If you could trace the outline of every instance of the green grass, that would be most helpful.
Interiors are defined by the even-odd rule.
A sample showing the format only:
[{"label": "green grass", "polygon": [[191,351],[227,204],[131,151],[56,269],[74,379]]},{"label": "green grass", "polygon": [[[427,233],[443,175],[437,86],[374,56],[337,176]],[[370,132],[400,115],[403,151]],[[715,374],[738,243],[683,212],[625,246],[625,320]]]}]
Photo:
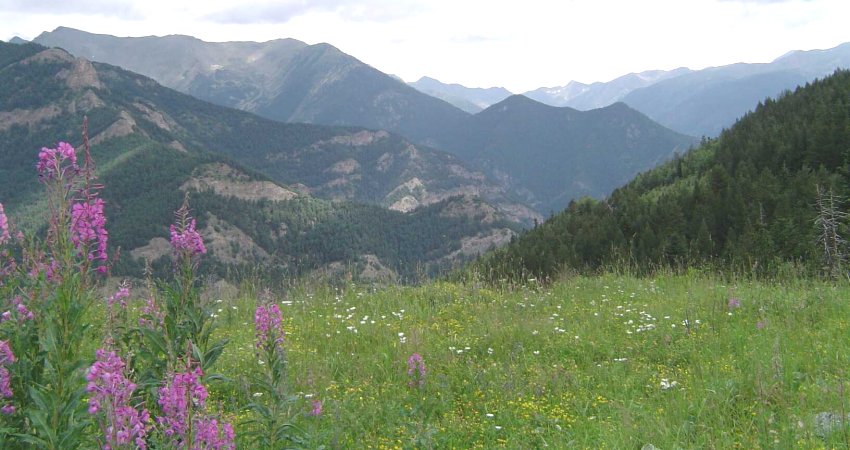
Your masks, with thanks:
[{"label": "green grass", "polygon": [[[311,440],[308,447],[359,448],[639,448],[649,442],[660,448],[847,448],[848,436],[840,430],[823,439],[815,434],[812,418],[820,412],[850,413],[847,401],[849,286],[793,279],[788,282],[726,281],[703,275],[662,275],[651,279],[611,275],[573,278],[555,284],[499,292],[481,286],[434,283],[423,287],[371,289],[353,285],[344,288],[304,287],[293,289],[283,298],[291,391],[303,399],[293,404],[294,421]],[[237,380],[257,370],[252,348],[254,299],[247,296],[222,300],[218,333],[232,339],[217,368],[234,383],[213,385],[213,395],[237,421],[249,416],[238,408],[250,393],[239,393]],[[408,386],[407,359],[414,352],[421,354],[428,368],[423,388]],[[323,400],[325,413],[319,417],[307,416],[307,398]],[[730,297],[740,298],[741,307],[731,310],[726,306]]]}]

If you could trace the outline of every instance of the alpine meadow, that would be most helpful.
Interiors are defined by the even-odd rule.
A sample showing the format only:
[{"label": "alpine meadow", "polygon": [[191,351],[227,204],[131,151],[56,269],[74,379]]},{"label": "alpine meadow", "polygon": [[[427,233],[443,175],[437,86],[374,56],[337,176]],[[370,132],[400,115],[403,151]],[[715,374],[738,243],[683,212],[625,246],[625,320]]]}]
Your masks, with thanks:
[{"label": "alpine meadow", "polygon": [[[0,42],[0,448],[9,449],[597,449],[850,449],[850,65],[850,42],[824,50],[793,51],[769,62],[645,70],[611,79],[524,91],[447,84],[424,74],[409,84],[327,44],[280,38],[264,42],[205,40],[185,35],[119,37],[62,27]],[[221,37],[244,27],[297,26],[315,15],[349,26],[408,23],[410,39],[384,37],[394,45],[409,45],[417,31],[410,18],[440,7],[419,5],[403,14],[380,2],[347,1],[245,6],[245,11],[202,9],[194,20],[221,28]],[[455,47],[509,45],[507,31],[498,38],[474,35],[480,20],[468,22],[468,37],[433,37],[434,54],[444,39]],[[125,23],[142,23],[149,9],[130,1],[98,13]],[[729,0],[751,13],[808,7],[808,2],[748,2]],[[81,17],[89,6],[72,2]],[[33,15],[42,7],[19,8]]]}]

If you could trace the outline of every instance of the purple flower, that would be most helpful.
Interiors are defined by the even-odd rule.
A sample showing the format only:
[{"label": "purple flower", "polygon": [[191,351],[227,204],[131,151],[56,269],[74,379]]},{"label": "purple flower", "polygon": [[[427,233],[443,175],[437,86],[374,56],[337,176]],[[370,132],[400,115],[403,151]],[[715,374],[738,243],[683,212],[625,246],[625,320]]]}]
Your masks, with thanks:
[{"label": "purple flower", "polygon": [[740,307],[741,304],[740,299],[732,297],[733,298],[729,298],[727,306],[729,310],[732,310]]},{"label": "purple flower", "polygon": [[234,441],[235,435],[232,425],[228,423],[222,423],[220,428],[217,418],[201,418],[193,422],[195,433],[194,445],[193,449],[216,450],[231,450],[235,449],[235,445]]},{"label": "purple flower", "polygon": [[87,256],[90,261],[107,261],[107,249],[108,233],[105,227],[106,223],[104,212],[104,200],[95,198],[89,201],[73,204],[71,208],[71,240],[80,253],[87,252]]},{"label": "purple flower", "polygon": [[136,387],[124,374],[125,364],[115,352],[102,349],[98,349],[96,353],[96,362],[90,367],[86,376],[87,384],[86,391],[90,394],[88,412],[93,415],[99,415],[98,420],[104,435],[104,449],[132,444],[141,449],[146,449],[145,437],[149,429],[150,416],[147,410],[143,409],[139,411],[131,405],[132,395]]},{"label": "purple flower", "polygon": [[281,346],[284,340],[285,333],[282,324],[282,314],[277,304],[273,304],[268,307],[262,305],[258,306],[255,311],[255,330],[256,340],[255,345],[257,349],[274,347],[275,350],[281,350]]},{"label": "purple flower", "polygon": [[312,408],[309,414],[310,416],[314,416],[316,417],[321,415],[322,413],[322,405],[323,407],[322,401],[318,400],[312,400],[311,405]]},{"label": "purple flower", "polygon": [[146,299],[146,303],[141,309],[141,316],[139,319],[139,326],[151,329],[155,329],[163,324],[164,315],[157,304],[154,298],[151,296]]},{"label": "purple flower", "polygon": [[[17,318],[18,323],[22,324],[26,321],[33,320],[34,316],[32,312],[24,305],[23,300],[20,296],[17,296],[12,299],[12,302],[15,307],[15,314]],[[0,322],[4,322],[12,319],[13,315],[12,311],[4,311],[0,316]]]},{"label": "purple flower", "polygon": [[75,173],[79,171],[75,150],[70,144],[63,142],[59,142],[56,148],[42,148],[38,156],[39,160],[36,167],[41,181],[51,180],[58,177],[64,178],[66,174],[69,170]]},{"label": "purple flower", "polygon": [[410,386],[418,385],[420,388],[425,384],[426,367],[423,358],[418,353],[414,353],[407,359],[408,370],[407,374],[411,379],[409,383]]},{"label": "purple flower", "polygon": [[185,226],[179,227],[173,224],[170,227],[170,232],[171,238],[170,243],[176,254],[186,254],[190,256],[202,255],[206,253],[206,249],[199,233],[195,230],[196,222],[192,217]]},{"label": "purple flower", "polygon": [[126,308],[127,305],[126,300],[130,296],[130,292],[127,286],[122,285],[116,293],[108,298],[107,301],[108,306],[111,307],[117,302],[119,303],[122,308]]},{"label": "purple flower", "polygon": [[203,374],[199,366],[193,370],[174,374],[168,384],[160,389],[158,402],[162,409],[164,415],[157,418],[157,422],[165,428],[164,433],[170,437],[182,440],[186,435],[191,410],[204,408],[208,393],[200,380]]},{"label": "purple flower", "polygon": [[[8,341],[0,341],[0,394],[4,398],[8,399],[13,397],[13,392],[11,389],[11,375],[7,367],[16,361],[15,355],[13,353]],[[3,406],[1,411],[5,414],[10,414],[14,412],[14,406],[10,404],[7,404]]]},{"label": "purple flower", "polygon": [[761,330],[762,329],[766,326],[767,322],[766,320],[759,320],[756,325],[757,329]]},{"label": "purple flower", "polygon": [[2,203],[0,203],[0,245],[2,245],[10,239],[10,236],[8,222]]}]

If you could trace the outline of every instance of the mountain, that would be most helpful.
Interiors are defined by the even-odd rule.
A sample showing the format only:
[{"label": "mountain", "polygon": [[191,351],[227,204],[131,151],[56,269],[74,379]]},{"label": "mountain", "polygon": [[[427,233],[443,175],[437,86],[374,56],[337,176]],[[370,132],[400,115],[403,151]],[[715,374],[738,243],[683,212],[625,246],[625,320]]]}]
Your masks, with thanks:
[{"label": "mountain", "polygon": [[[217,106],[168,89],[145,77],[119,68],[74,57],[64,51],[33,44],[0,44],[0,180],[0,199],[18,225],[39,228],[46,205],[33,169],[38,149],[62,140],[77,144],[82,116],[88,116],[92,148],[104,189],[111,244],[124,249],[118,268],[125,273],[139,273],[142,258],[156,259],[167,270],[168,226],[185,193],[192,192],[192,206],[212,255],[207,267],[224,273],[229,267],[261,264],[265,268],[295,273],[334,265],[410,277],[418,270],[435,270],[508,241],[517,228],[504,212],[469,194],[496,192],[500,189],[447,154],[411,144],[397,135],[360,129],[273,122],[242,111]],[[409,214],[347,200],[395,203],[404,197],[424,205]],[[507,204],[510,215],[522,210],[521,205]]]},{"label": "mountain", "polygon": [[559,108],[546,105],[516,94],[469,118],[444,136],[446,149],[475,164],[494,176],[514,185],[537,210],[545,213],[562,209],[573,199],[588,195],[600,198],[638,173],[688,150],[694,142],[693,138],[676,133],[653,122],[644,115],[621,103],[585,112],[565,107]]},{"label": "mountain", "polygon": [[621,100],[665,126],[686,134],[698,136],[717,136],[723,128],[730,126],[759,102],[769,97],[775,97],[785,91],[832,72],[837,68],[850,68],[850,42],[827,50],[799,51],[791,52],[769,63],[759,64],[746,64],[742,63],[703,69],[658,82],[650,86],[632,91]]},{"label": "mountain", "polygon": [[[511,97],[473,116],[417,90],[362,63],[327,44],[309,45],[289,39],[262,43],[244,42],[209,43],[185,36],[126,38],[92,34],[63,27],[36,37],[36,42],[64,48],[73,53],[136,70],[176,89],[207,100],[285,121],[300,121],[330,125],[356,125],[403,135],[420,151],[423,145],[451,152],[463,161],[439,163],[438,167],[470,167],[482,172],[448,169],[451,174],[467,179],[497,179],[498,186],[489,185],[480,191],[443,189],[453,193],[481,195],[518,221],[533,222],[533,214],[511,198],[533,203],[538,214],[561,209],[574,197],[584,195],[603,196],[634,175],[688,148],[691,139],[665,130],[636,113],[622,113],[623,107],[579,115],[534,103],[530,108],[503,108],[522,101]],[[237,159],[250,161],[261,172],[273,163],[277,170],[290,174],[276,181],[294,184],[296,174],[307,173],[317,195],[347,195],[350,199],[373,202],[404,209],[423,202],[418,183],[429,184],[417,175],[398,178],[398,191],[363,187],[371,193],[363,196],[344,194],[350,183],[371,184],[373,175],[363,171],[356,180],[344,173],[356,166],[337,157],[338,167],[308,168],[304,170],[287,157],[272,161],[241,153]],[[375,167],[383,153],[364,153],[358,167]],[[419,167],[412,160],[408,166]],[[386,176],[375,174],[381,181]]]},{"label": "mountain", "polygon": [[494,104],[499,102],[512,95],[510,91],[500,87],[484,88],[470,88],[457,84],[446,84],[432,78],[427,77],[423,77],[415,82],[409,83],[409,85],[424,93],[443,100],[469,113],[474,114],[479,112]]},{"label": "mountain", "polygon": [[60,47],[75,55],[115,65],[151,77],[163,85],[217,104],[244,110],[275,120],[333,125],[351,125],[396,132],[418,143],[426,143],[436,130],[444,129],[465,117],[466,113],[443,101],[422,93],[400,81],[373,68],[327,44],[308,45],[294,39],[283,39],[266,42],[205,42],[189,36],[178,36],[127,38],[93,34],[61,26],[52,32],[42,33],[33,41],[46,46]]},{"label": "mountain", "polygon": [[628,74],[617,78],[609,82],[596,82],[589,84],[572,81],[565,86],[546,88],[541,88],[525,93],[524,95],[545,104],[553,106],[567,106],[583,111],[605,107],[622,100],[627,95],[633,91],[653,84],[663,80],[676,77],[690,72],[688,68],[680,68],[670,71],[654,70]]},{"label": "mountain", "polygon": [[711,264],[724,270],[779,276],[785,271],[839,274],[843,258],[847,255],[845,216],[850,182],[847,143],[850,139],[850,71],[836,71],[832,76],[781,95],[778,100],[766,100],[715,139],[705,142],[701,147],[640,175],[602,201],[587,199],[571,203],[567,209],[517,239],[514,243],[482,260],[480,270],[497,278],[520,276],[551,276],[564,268],[580,270],[625,265],[644,272],[667,266]]},{"label": "mountain", "polygon": [[28,42],[30,42],[23,39],[18,36],[15,36],[8,41],[8,42],[12,44],[23,44]]}]

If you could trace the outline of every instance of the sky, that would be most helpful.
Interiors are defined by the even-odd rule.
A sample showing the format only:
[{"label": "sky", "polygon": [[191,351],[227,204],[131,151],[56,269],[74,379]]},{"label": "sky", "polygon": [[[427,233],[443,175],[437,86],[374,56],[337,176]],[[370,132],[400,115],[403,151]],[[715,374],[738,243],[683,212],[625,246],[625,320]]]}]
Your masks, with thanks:
[{"label": "sky", "polygon": [[740,62],[768,62],[789,51],[831,48],[850,40],[850,0],[353,0],[187,0],[0,0],[0,39],[7,40],[16,35],[28,39],[61,26],[119,36],[185,34],[209,41],[265,41],[280,38],[294,38],[311,44],[327,42],[382,71],[410,81],[426,76],[471,87],[503,86],[517,94],[540,87],[562,86],[573,80],[584,82],[607,81],[627,73],[655,69],[668,70],[684,66],[694,69]]}]

